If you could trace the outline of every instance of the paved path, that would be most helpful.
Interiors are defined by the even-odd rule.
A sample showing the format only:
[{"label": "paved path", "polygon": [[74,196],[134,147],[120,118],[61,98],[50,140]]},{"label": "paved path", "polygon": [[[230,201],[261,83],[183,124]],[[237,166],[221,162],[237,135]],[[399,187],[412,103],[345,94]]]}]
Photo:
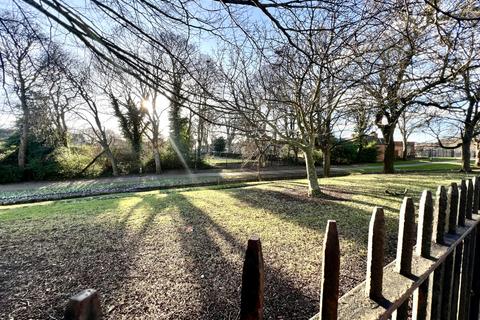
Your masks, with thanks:
[{"label": "paved path", "polygon": [[[118,193],[131,192],[194,186],[223,184],[227,183],[259,181],[259,176],[256,170],[240,169],[225,169],[223,170],[205,170],[197,173],[171,172],[160,175],[144,175],[115,177],[92,179],[83,179],[63,181],[13,183],[0,186],[0,204],[12,204],[82,197]],[[277,167],[275,168],[266,168],[260,172],[260,180],[270,180],[285,178],[304,178],[306,175],[304,167]],[[345,170],[332,169],[332,175],[345,172]],[[321,175],[321,167],[317,172]]]},{"label": "paved path", "polygon": [[[185,171],[170,172],[159,175],[136,175],[91,179],[83,179],[63,181],[28,182],[0,185],[0,204],[9,204],[82,197],[94,195],[101,195],[115,193],[142,191],[180,187],[221,184],[235,182],[257,181],[259,177],[256,170],[242,169],[220,169],[186,173]],[[302,178],[306,176],[305,167],[277,167],[263,169],[260,173],[261,179],[268,180],[287,178]],[[332,175],[343,174],[364,169],[370,172],[380,172],[382,168],[381,164],[377,166],[366,165],[332,166]],[[432,164],[432,162],[399,164],[395,168],[406,168]],[[454,162],[447,161],[443,162],[434,162],[441,164]],[[321,176],[322,167],[316,170]]]}]

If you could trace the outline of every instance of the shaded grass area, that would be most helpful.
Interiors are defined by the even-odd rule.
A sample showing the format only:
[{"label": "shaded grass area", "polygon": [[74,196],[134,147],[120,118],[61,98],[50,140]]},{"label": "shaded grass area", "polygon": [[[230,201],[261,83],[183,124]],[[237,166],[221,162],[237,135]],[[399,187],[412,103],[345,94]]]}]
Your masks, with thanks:
[{"label": "shaded grass area", "polygon": [[[400,160],[395,162],[395,168],[396,172],[400,173],[405,172],[412,172],[437,171],[452,172],[460,170],[462,166],[460,159],[452,158],[435,158],[431,159],[421,159],[402,161]],[[369,164],[353,167],[351,171],[355,173],[380,173],[383,168],[383,163],[372,163]],[[474,168],[474,161],[471,161],[472,168]]]},{"label": "shaded grass area", "polygon": [[234,319],[238,316],[242,264],[245,245],[250,234],[259,235],[262,239],[266,269],[266,319],[306,319],[318,312],[319,283],[323,235],[327,219],[337,219],[341,249],[341,294],[345,293],[364,279],[368,225],[372,208],[379,205],[385,208],[387,227],[387,249],[386,262],[393,259],[395,253],[397,221],[401,198],[385,195],[385,189],[399,191],[408,187],[416,203],[423,188],[435,189],[437,184],[455,181],[464,176],[459,174],[424,174],[411,175],[355,175],[321,180],[324,195],[319,199],[306,199],[306,180],[249,183],[230,189],[199,188],[118,195],[5,207],[0,210],[0,313],[0,318],[31,319],[61,319],[64,305],[69,296],[85,288],[99,289],[107,319]]}]

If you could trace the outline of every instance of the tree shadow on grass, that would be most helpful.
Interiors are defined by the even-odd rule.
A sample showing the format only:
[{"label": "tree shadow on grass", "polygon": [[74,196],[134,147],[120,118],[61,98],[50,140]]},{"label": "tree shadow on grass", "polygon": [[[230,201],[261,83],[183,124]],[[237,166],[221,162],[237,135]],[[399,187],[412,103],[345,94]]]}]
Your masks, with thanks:
[{"label": "tree shadow on grass", "polygon": [[[8,277],[2,280],[0,303],[0,319],[4,316],[19,319],[62,319],[65,305],[69,297],[86,288],[93,288],[99,291],[104,309],[118,304],[117,297],[118,293],[124,290],[123,285],[131,269],[134,258],[143,237],[150,225],[153,218],[153,213],[145,218],[145,222],[136,235],[129,232],[127,222],[135,211],[142,207],[149,206],[148,202],[141,200],[123,214],[110,219],[114,222],[97,221],[102,211],[95,215],[66,213],[56,218],[33,220],[24,234],[18,234],[5,239],[0,246],[2,261],[1,269],[5,269]],[[105,210],[115,210],[117,203],[112,202],[105,206]],[[63,208],[75,210],[75,202]]]},{"label": "tree shadow on grass", "polygon": [[[366,270],[366,254],[368,239],[368,229],[372,211],[355,208],[347,204],[352,200],[324,199],[310,199],[289,193],[275,190],[267,190],[259,188],[251,188],[242,190],[233,190],[228,192],[239,201],[250,207],[265,209],[286,221],[314,231],[323,235],[327,221],[331,219],[337,221],[340,240],[345,240],[349,247],[349,256],[343,256],[345,248],[340,248],[342,256],[340,290],[343,294],[364,279]],[[387,236],[386,250],[384,265],[393,260],[395,256],[397,237],[396,229],[399,220],[386,216]],[[322,250],[321,243],[318,250]]]},{"label": "tree shadow on grass", "polygon": [[[249,235],[245,235],[245,244],[242,243],[229,232],[212,220],[210,216],[194,205],[185,197],[180,194],[175,194],[181,206],[180,214],[185,225],[193,227],[189,233],[180,231],[183,250],[188,257],[190,272],[197,281],[194,285],[201,300],[202,307],[197,309],[198,313],[183,315],[182,319],[198,318],[203,319],[234,319],[238,317],[240,302],[241,278],[245,245]],[[307,319],[318,311],[316,298],[308,297],[288,279],[282,276],[282,272],[272,267],[266,262],[265,319]],[[269,253],[264,253],[267,257]]]}]

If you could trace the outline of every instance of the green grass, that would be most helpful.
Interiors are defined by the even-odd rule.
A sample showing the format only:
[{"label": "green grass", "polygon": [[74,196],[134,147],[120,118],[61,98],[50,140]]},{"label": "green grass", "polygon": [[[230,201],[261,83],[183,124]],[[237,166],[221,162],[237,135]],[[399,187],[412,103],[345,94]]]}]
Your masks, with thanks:
[{"label": "green grass", "polygon": [[[241,271],[245,245],[250,235],[258,235],[262,240],[267,275],[266,302],[266,319],[307,318],[318,312],[319,274],[323,236],[327,220],[336,219],[339,228],[341,251],[341,292],[346,292],[364,278],[368,225],[373,206],[384,206],[387,226],[387,258],[394,258],[398,213],[402,198],[385,195],[385,190],[398,191],[408,188],[416,203],[421,191],[426,188],[434,190],[438,184],[446,184],[464,177],[456,172],[388,175],[354,175],[320,180],[324,194],[321,199],[306,199],[306,180],[246,183],[228,188],[196,188],[117,195],[4,207],[0,208],[0,249],[5,282],[0,297],[0,319],[3,311],[13,317],[23,313],[35,318],[60,317],[65,298],[83,288],[92,287],[100,291],[109,319],[140,319],[145,318],[168,319],[213,319],[235,317],[239,304],[238,292],[241,281]],[[29,300],[28,307],[22,303]],[[23,300],[16,299],[21,294]]]},{"label": "green grass", "polygon": [[239,158],[232,158],[214,157],[206,157],[205,160],[208,164],[213,165],[224,165],[225,163],[230,164],[241,164],[247,162],[251,162],[251,160],[247,160]]},{"label": "green grass", "polygon": [[[452,158],[435,158],[430,160],[428,159],[420,159],[403,161],[401,160],[395,161],[395,167],[396,171],[400,172],[425,171],[444,171],[448,172],[457,171],[461,168],[461,163],[460,159]],[[371,164],[361,165],[356,168],[354,167],[352,168],[352,172],[363,173],[372,173],[381,172],[383,167],[383,163],[369,163]],[[471,161],[472,166],[474,165],[474,161]]]}]

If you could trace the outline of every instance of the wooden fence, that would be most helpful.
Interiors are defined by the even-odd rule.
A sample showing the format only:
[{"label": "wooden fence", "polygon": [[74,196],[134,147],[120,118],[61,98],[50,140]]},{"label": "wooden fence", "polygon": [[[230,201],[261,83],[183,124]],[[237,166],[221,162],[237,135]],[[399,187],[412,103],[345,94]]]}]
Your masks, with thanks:
[{"label": "wooden fence", "polygon": [[[379,207],[374,208],[369,227],[366,280],[339,299],[340,249],[336,222],[331,220],[327,224],[323,247],[323,257],[319,313],[310,320],[401,319],[479,320],[480,279],[480,218],[478,214],[480,198],[480,178],[476,178],[461,181],[460,186],[453,182],[448,189],[439,185],[434,200],[431,192],[426,190],[422,193],[419,205],[417,226],[415,242],[415,207],[412,198],[404,197],[400,212],[396,260],[384,267],[385,222],[383,209]],[[260,238],[253,237],[248,241],[243,268],[240,313],[240,320],[259,320],[263,319],[265,273]],[[70,299],[67,305],[65,316],[65,320],[96,320],[101,318],[101,309],[99,297],[96,291],[90,289],[81,292]]]}]

